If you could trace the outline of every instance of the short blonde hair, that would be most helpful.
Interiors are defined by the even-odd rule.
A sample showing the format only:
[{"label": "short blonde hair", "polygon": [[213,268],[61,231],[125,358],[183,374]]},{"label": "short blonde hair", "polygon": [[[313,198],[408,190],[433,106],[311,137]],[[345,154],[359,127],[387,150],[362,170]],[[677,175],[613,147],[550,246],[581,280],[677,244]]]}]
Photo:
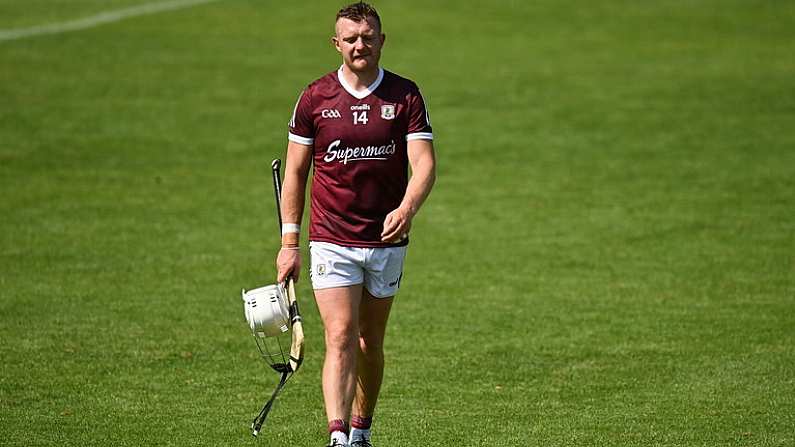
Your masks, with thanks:
[{"label": "short blonde hair", "polygon": [[357,22],[361,22],[366,21],[369,16],[374,19],[378,25],[379,32],[381,29],[381,20],[375,8],[368,4],[360,1],[349,5],[343,8],[337,13],[335,23],[341,18],[345,18]]}]

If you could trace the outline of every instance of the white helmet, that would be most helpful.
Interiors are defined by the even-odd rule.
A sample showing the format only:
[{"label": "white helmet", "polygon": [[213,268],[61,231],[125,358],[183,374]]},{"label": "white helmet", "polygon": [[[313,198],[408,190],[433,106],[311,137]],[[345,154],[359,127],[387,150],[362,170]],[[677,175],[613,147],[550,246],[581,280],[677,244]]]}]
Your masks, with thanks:
[{"label": "white helmet", "polygon": [[272,337],[288,331],[289,315],[286,290],[282,284],[266,286],[247,291],[243,288],[242,295],[246,319],[253,333],[261,337]]}]

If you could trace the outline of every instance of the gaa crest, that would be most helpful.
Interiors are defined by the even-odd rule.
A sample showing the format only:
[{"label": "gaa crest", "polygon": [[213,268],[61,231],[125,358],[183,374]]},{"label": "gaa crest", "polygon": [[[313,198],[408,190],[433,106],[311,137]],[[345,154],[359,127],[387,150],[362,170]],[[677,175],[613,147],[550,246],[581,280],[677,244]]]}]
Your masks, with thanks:
[{"label": "gaa crest", "polygon": [[326,273],[326,265],[324,264],[317,264],[316,268],[318,276],[324,276]]},{"label": "gaa crest", "polygon": [[395,118],[395,105],[382,105],[381,108],[381,118],[387,120],[391,120]]}]

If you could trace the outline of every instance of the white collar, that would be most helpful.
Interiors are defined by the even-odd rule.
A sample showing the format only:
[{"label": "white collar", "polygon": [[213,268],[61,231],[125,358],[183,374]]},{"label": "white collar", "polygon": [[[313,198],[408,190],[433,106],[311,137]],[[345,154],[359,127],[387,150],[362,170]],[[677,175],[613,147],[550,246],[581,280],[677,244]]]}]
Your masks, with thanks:
[{"label": "white collar", "polygon": [[370,85],[363,91],[358,91],[354,89],[348,84],[343,76],[343,68],[341,65],[337,72],[339,81],[342,86],[346,91],[359,100],[363,99],[372,93],[380,84],[384,75],[384,71],[380,66],[377,77],[374,82]]}]

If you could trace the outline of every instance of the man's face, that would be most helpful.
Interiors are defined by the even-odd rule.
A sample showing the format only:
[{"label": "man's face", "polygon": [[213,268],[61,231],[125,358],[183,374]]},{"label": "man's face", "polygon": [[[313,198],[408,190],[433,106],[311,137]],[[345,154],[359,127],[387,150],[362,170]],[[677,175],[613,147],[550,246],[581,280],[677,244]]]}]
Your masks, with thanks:
[{"label": "man's face", "polygon": [[382,47],[386,37],[381,34],[377,22],[368,16],[366,21],[358,22],[345,18],[340,18],[336,24],[336,34],[332,39],[336,48],[342,55],[344,64],[354,72],[364,72],[375,70],[378,66]]}]

